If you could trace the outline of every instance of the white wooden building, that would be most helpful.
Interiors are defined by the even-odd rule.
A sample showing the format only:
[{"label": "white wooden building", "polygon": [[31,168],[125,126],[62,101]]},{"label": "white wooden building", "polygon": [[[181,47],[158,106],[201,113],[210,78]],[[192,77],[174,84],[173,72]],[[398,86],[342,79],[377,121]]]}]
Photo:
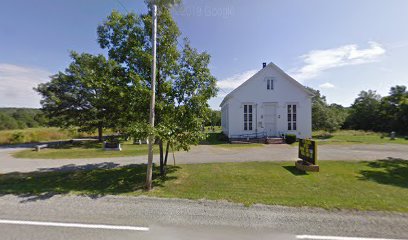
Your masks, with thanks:
[{"label": "white wooden building", "polygon": [[230,139],[243,138],[279,137],[289,133],[297,135],[298,138],[311,138],[312,130],[312,117],[311,110],[312,106],[311,99],[313,94],[302,85],[287,74],[273,63],[268,64],[264,63],[262,69],[226,96],[220,105],[222,114],[222,127],[223,131]]}]

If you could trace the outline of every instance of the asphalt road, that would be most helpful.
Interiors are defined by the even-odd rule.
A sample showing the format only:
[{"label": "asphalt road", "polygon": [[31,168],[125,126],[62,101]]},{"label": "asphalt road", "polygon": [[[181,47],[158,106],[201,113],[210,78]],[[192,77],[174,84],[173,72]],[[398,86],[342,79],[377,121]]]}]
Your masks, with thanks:
[{"label": "asphalt road", "polygon": [[[175,152],[176,163],[181,164],[207,163],[214,162],[236,162],[259,161],[293,161],[297,159],[297,147],[284,144],[273,144],[250,148],[224,148],[216,146],[206,145],[201,145],[193,147],[189,152]],[[73,169],[77,166],[82,166],[89,165],[90,168],[96,164],[106,163],[112,165],[126,165],[131,164],[146,163],[147,159],[146,156],[107,158],[77,159],[16,159],[11,156],[12,152],[21,150],[25,148],[0,148],[0,173],[17,172],[28,172],[41,170],[58,169],[62,169],[66,170]],[[318,147],[318,158],[321,160],[375,160],[391,158],[395,158],[408,159],[408,145],[396,144],[357,144],[355,145],[322,145]],[[169,158],[170,163],[174,162],[170,153]],[[155,156],[153,161],[158,162],[158,156]]]},{"label": "asphalt road", "polygon": [[[0,238],[5,240],[12,239],[76,239],[80,240],[105,239],[296,239],[296,235],[305,235],[334,236],[408,239],[408,214],[373,212],[341,211],[330,211],[313,208],[297,208],[274,206],[257,205],[249,207],[225,202],[205,201],[195,201],[175,199],[164,199],[141,197],[120,197],[114,196],[95,198],[76,196],[54,196],[50,198],[40,198],[32,196],[19,196],[8,195],[0,197]],[[129,226],[148,227],[149,231],[118,230],[83,227],[47,226],[52,223],[101,224],[112,226]],[[43,226],[30,225],[26,222],[18,224],[2,223],[6,221],[34,221],[47,225]]]}]

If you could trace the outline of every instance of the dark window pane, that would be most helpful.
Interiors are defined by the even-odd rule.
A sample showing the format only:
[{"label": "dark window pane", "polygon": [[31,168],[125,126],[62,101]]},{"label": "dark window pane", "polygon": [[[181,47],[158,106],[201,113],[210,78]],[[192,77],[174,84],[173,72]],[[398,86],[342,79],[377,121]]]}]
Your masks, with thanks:
[{"label": "dark window pane", "polygon": [[291,114],[288,114],[288,120],[289,122],[292,121],[291,116]]},{"label": "dark window pane", "polygon": [[273,80],[269,81],[271,82],[270,86],[271,84],[271,88],[269,89],[273,90],[274,88],[274,81]]},{"label": "dark window pane", "polygon": [[291,105],[288,105],[288,114],[291,113]]},{"label": "dark window pane", "polygon": [[244,113],[247,113],[247,105],[244,105]]},{"label": "dark window pane", "polygon": [[270,80],[267,80],[267,88],[269,91],[270,87]]},{"label": "dark window pane", "polygon": [[249,113],[252,113],[252,105],[249,105]]},{"label": "dark window pane", "polygon": [[296,115],[296,114],[293,114],[293,121],[297,121],[296,118],[297,120]]},{"label": "dark window pane", "polygon": [[247,130],[247,124],[244,124],[244,130]]},{"label": "dark window pane", "polygon": [[297,128],[296,122],[294,122],[293,125],[293,130],[296,130]]},{"label": "dark window pane", "polygon": [[293,106],[293,113],[296,113],[296,107],[298,106],[294,105]]},{"label": "dark window pane", "polygon": [[248,118],[248,115],[246,114],[244,114],[244,122],[246,122]]},{"label": "dark window pane", "polygon": [[291,123],[289,121],[288,123],[288,130],[292,130],[291,127]]},{"label": "dark window pane", "polygon": [[252,122],[249,122],[249,130],[252,130]]}]

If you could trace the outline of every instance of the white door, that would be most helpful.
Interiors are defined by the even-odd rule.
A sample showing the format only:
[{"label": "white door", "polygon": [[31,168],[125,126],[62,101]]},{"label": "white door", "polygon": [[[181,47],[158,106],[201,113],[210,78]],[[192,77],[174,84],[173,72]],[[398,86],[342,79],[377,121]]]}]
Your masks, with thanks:
[{"label": "white door", "polygon": [[263,112],[264,112],[263,116],[264,126],[266,133],[268,137],[275,136],[277,136],[276,127],[276,103],[264,103],[263,106]]}]

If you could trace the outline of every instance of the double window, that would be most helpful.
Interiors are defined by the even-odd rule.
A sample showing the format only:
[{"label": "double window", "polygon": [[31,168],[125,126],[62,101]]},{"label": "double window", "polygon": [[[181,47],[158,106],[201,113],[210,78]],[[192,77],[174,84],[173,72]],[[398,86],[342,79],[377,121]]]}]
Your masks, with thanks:
[{"label": "double window", "polygon": [[274,81],[272,79],[268,79],[266,80],[267,84],[267,90],[273,90],[274,88]]},{"label": "double window", "polygon": [[297,105],[293,104],[289,104],[288,106],[287,104],[287,114],[288,130],[297,130]]},{"label": "double window", "polygon": [[253,121],[252,123],[253,115],[253,106],[251,105],[244,105],[244,130],[252,130],[253,128]]}]

